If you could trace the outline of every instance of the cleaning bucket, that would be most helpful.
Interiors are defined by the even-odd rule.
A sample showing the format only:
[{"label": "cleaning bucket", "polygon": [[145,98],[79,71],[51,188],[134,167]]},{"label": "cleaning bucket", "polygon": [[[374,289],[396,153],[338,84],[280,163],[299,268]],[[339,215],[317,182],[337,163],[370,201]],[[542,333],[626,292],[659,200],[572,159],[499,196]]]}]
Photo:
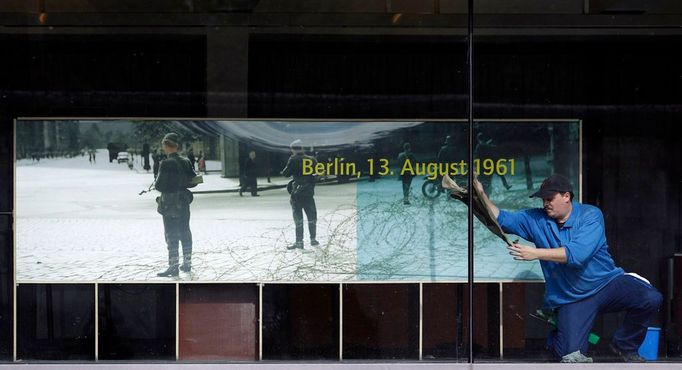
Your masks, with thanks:
[{"label": "cleaning bucket", "polygon": [[657,327],[648,327],[647,333],[645,338],[638,351],[639,355],[645,359],[651,361],[657,360],[660,332],[661,329]]}]

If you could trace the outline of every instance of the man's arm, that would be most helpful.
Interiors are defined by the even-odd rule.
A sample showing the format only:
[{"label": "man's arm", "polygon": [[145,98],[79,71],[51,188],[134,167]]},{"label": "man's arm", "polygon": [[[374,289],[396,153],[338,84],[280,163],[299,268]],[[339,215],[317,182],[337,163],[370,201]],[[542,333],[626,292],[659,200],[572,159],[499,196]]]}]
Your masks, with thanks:
[{"label": "man's arm", "polygon": [[477,178],[474,178],[473,182],[473,186],[477,189],[478,193],[481,195],[481,199],[491,211],[492,212],[494,217],[496,218],[498,217],[500,212],[498,207],[489,199],[483,188],[483,186]]},{"label": "man's arm", "polygon": [[552,248],[536,248],[515,243],[512,246],[508,246],[509,254],[513,256],[515,260],[519,260],[530,261],[538,259],[540,260],[560,263],[564,264],[568,262],[566,251],[566,247]]},{"label": "man's arm", "polygon": [[161,192],[166,192],[171,191],[170,178],[170,174],[172,171],[170,167],[170,162],[165,160],[160,162],[159,171],[157,177],[155,181],[155,189]]},{"label": "man's arm", "polygon": [[290,177],[292,175],[292,171],[291,167],[292,165],[292,161],[291,157],[290,157],[285,167],[281,172],[282,175],[286,177]]}]

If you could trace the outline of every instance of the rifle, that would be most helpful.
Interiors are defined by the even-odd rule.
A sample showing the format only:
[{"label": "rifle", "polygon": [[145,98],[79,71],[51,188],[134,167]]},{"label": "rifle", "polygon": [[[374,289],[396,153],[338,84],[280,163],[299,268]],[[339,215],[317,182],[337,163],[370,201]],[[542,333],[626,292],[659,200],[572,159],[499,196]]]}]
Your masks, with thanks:
[{"label": "rifle", "polygon": [[156,178],[150,185],[148,189],[147,190],[143,190],[137,195],[141,195],[140,196],[144,194],[152,191],[156,189],[155,188]]}]

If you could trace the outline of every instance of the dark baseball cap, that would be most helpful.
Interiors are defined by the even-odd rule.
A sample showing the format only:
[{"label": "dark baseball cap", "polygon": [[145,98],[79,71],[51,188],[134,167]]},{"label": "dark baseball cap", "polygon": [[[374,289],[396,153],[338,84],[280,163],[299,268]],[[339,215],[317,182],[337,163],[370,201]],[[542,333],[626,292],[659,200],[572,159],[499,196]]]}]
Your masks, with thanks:
[{"label": "dark baseball cap", "polygon": [[568,192],[573,193],[573,189],[571,184],[569,180],[565,176],[558,174],[554,174],[544,180],[541,185],[539,190],[531,195],[530,197],[546,198],[553,197],[557,193],[561,193]]}]

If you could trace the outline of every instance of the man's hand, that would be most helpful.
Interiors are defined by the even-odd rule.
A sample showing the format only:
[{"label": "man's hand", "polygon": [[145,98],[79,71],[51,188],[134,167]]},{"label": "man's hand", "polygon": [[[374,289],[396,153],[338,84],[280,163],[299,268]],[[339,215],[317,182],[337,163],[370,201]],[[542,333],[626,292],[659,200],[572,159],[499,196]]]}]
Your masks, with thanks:
[{"label": "man's hand", "polygon": [[515,260],[528,261],[532,261],[538,259],[544,261],[556,262],[564,264],[567,263],[566,247],[550,248],[539,248],[522,245],[518,243],[513,243],[512,246],[507,246],[509,254],[513,256]]},{"label": "man's hand", "polygon": [[513,256],[515,260],[532,261],[538,259],[539,257],[536,252],[537,252],[537,248],[529,246],[522,245],[518,243],[514,243],[510,246],[507,246],[508,250],[509,250],[509,254]]}]

